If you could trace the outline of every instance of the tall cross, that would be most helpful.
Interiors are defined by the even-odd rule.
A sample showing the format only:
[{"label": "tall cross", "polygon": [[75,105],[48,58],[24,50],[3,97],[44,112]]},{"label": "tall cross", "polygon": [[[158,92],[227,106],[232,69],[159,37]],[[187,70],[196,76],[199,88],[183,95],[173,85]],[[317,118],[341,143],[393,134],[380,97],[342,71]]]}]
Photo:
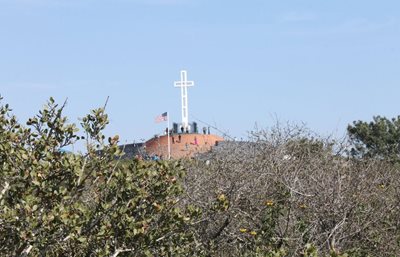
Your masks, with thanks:
[{"label": "tall cross", "polygon": [[179,81],[174,82],[174,87],[180,87],[181,89],[181,93],[182,113],[182,126],[185,131],[189,129],[188,110],[188,97],[187,88],[195,85],[193,81],[188,81],[187,78],[187,71],[182,69],[181,74],[181,80]]}]

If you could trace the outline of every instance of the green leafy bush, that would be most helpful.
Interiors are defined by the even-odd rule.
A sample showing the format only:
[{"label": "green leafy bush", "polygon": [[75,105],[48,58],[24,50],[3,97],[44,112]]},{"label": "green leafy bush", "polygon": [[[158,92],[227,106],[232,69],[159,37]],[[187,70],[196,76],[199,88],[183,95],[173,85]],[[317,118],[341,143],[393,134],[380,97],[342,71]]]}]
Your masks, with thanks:
[{"label": "green leafy bush", "polygon": [[[20,125],[15,117],[11,115],[8,105],[0,107],[0,234],[0,256],[115,256],[119,255],[154,256],[186,255],[195,251],[193,236],[187,226],[197,214],[195,210],[187,208],[179,208],[179,197],[182,193],[182,187],[179,182],[184,172],[179,162],[148,162],[136,161],[120,164],[117,158],[122,154],[118,147],[118,136],[110,138],[106,141],[102,132],[109,120],[103,109],[94,110],[82,119],[83,137],[77,136],[78,129],[72,124],[68,124],[66,117],[62,116],[63,106],[59,107],[51,98],[48,103],[38,115],[28,120],[27,126]],[[84,154],[67,153],[60,150],[78,140],[85,140],[88,151]]]}]

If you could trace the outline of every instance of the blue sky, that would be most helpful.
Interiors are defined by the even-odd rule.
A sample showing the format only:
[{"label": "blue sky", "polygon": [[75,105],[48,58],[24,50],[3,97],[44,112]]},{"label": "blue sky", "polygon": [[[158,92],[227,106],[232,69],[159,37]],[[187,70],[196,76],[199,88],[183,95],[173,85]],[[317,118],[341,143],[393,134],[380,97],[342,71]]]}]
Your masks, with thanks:
[{"label": "blue sky", "polygon": [[23,121],[36,113],[50,96],[61,102],[68,98],[66,113],[72,122],[85,115],[89,110],[103,105],[107,96],[111,96],[107,108],[111,121],[107,134],[119,134],[122,142],[140,141],[162,131],[165,124],[154,124],[154,116],[168,110],[173,120],[180,121],[180,90],[173,87],[173,81],[178,79],[180,69],[187,69],[189,78],[197,85],[189,90],[190,115],[228,132],[234,137],[245,137],[257,122],[259,127],[271,127],[277,120],[306,123],[309,128],[321,134],[344,134],[346,126],[354,120],[370,120],[373,115],[399,116],[400,72],[400,0],[373,0],[295,0],[279,1],[257,0],[240,1],[210,0],[0,0],[0,93],[13,108],[16,115]]}]

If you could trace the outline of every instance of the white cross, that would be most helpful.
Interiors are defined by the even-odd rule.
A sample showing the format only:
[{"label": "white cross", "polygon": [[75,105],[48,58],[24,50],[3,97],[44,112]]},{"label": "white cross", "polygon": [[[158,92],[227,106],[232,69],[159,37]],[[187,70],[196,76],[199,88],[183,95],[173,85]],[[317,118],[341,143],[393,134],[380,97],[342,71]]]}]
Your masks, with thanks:
[{"label": "white cross", "polygon": [[178,81],[174,82],[174,87],[180,87],[181,89],[181,94],[182,100],[181,98],[182,106],[182,126],[185,131],[189,129],[188,110],[188,97],[187,88],[195,85],[193,81],[188,81],[187,78],[187,71],[182,69],[181,74],[181,81]]}]

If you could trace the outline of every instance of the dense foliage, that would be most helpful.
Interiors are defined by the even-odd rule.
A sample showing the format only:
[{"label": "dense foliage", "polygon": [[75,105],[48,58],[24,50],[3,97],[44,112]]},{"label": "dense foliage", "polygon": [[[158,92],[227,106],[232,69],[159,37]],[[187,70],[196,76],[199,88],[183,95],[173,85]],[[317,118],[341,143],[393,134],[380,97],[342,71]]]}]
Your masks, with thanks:
[{"label": "dense foliage", "polygon": [[355,121],[353,125],[349,125],[347,129],[353,144],[352,153],[355,156],[366,158],[376,158],[388,160],[394,162],[400,162],[400,116],[396,118],[390,119],[376,115],[371,122],[359,121]]},{"label": "dense foliage", "polygon": [[[396,256],[400,250],[400,174],[393,162],[380,158],[359,158],[345,157],[345,151],[348,147],[331,140],[319,138],[300,127],[290,126],[257,132],[246,142],[229,142],[221,144],[211,152],[195,159],[176,161],[144,161],[138,160],[122,161],[117,136],[106,138],[102,133],[109,121],[104,108],[97,109],[81,119],[82,133],[62,115],[64,106],[59,106],[51,98],[44,108],[24,125],[19,124],[7,105],[0,106],[0,256],[277,256]],[[64,152],[63,148],[78,141],[85,142],[86,151],[82,154]]]},{"label": "dense foliage", "polygon": [[[103,109],[96,109],[81,120],[85,133],[84,137],[77,136],[75,126],[67,123],[67,119],[61,115],[64,106],[60,107],[51,100],[38,115],[27,122],[28,127],[22,127],[10,113],[8,106],[1,107],[0,126],[0,256],[19,256],[23,255],[44,256],[115,256],[124,254],[128,256],[155,256],[188,254],[194,251],[190,230],[186,229],[188,223],[196,213],[195,208],[179,209],[177,205],[182,189],[177,180],[184,174],[179,163],[145,162],[135,161],[128,164],[121,164],[115,159],[120,155],[117,137],[109,138],[106,144],[102,132],[108,121]],[[78,140],[87,141],[87,153],[83,155],[65,153],[60,149]]]}]

